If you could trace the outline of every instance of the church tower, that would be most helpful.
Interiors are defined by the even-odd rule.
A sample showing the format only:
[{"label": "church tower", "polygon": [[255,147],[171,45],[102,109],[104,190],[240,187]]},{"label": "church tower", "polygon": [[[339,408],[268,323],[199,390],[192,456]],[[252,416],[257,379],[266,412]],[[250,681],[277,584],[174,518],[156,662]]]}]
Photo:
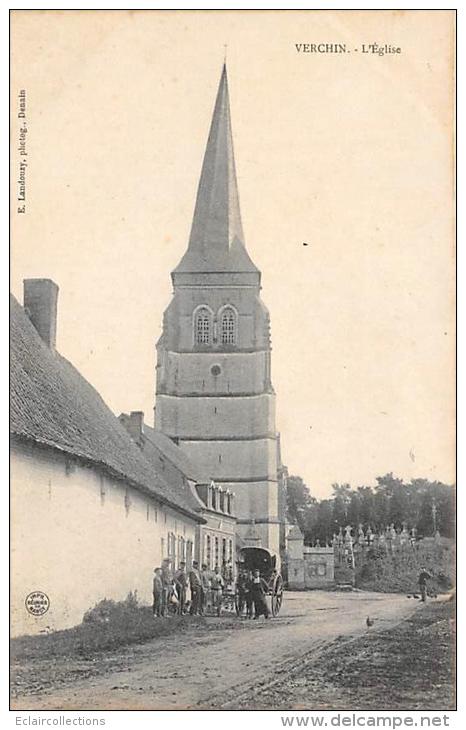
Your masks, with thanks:
[{"label": "church tower", "polygon": [[275,426],[275,396],[271,381],[271,350],[269,314],[260,297],[260,272],[252,261],[245,247],[240,212],[234,157],[226,66],[223,66],[202,168],[188,248],[172,275],[174,295],[164,314],[162,334],[157,344],[157,372],[155,428],[170,437],[216,484],[235,493],[235,511],[238,518],[238,534],[245,538],[253,525],[262,545],[279,553],[280,531],[278,489],[278,436]]}]

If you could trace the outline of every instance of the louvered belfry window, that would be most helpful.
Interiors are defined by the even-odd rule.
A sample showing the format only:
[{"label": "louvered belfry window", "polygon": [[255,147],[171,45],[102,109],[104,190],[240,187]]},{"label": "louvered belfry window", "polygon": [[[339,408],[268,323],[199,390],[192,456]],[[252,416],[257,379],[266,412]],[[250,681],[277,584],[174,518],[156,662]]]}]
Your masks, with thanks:
[{"label": "louvered belfry window", "polygon": [[211,319],[209,311],[205,308],[202,308],[197,311],[195,319],[195,336],[197,344],[210,344],[211,328]]},{"label": "louvered belfry window", "polygon": [[222,319],[221,323],[222,327],[222,344],[235,344],[236,336],[235,328],[236,320],[234,311],[230,308],[226,308],[222,314]]}]

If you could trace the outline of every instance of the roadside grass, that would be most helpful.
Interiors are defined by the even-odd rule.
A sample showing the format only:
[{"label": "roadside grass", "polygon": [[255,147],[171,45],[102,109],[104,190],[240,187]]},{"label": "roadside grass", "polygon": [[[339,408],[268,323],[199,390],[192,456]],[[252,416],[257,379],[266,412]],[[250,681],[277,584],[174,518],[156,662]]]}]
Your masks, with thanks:
[{"label": "roadside grass", "polygon": [[28,635],[12,639],[10,643],[10,681],[12,698],[45,691],[110,671],[130,670],[139,645],[144,652],[144,644],[155,639],[173,636],[183,644],[189,641],[189,633],[194,631],[207,633],[218,630],[247,628],[246,623],[227,615],[219,617],[183,616],[172,615],[154,619],[151,608],[147,606],[140,606],[134,594],[129,594],[124,602],[116,602],[105,599],[87,612],[81,624],[73,628],[41,635]]},{"label": "roadside grass", "polygon": [[158,637],[184,632],[192,627],[205,624],[205,618],[198,616],[172,616],[154,619],[151,608],[147,606],[140,606],[131,594],[126,601],[118,602],[104,600],[87,612],[82,623],[72,628],[55,632],[45,635],[28,635],[12,639],[10,647],[12,663],[57,657],[69,657],[84,658],[91,655],[117,649],[132,644],[142,643]]}]

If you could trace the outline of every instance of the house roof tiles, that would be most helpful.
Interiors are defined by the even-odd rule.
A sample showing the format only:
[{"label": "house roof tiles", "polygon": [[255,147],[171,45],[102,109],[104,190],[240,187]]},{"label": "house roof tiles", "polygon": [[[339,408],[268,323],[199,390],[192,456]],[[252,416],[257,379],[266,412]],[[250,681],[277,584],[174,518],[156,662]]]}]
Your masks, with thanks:
[{"label": "house roof tiles", "polygon": [[156,500],[180,510],[198,521],[205,521],[194,511],[199,507],[189,488],[178,484],[167,484],[145,457],[96,390],[76,369],[71,363],[43,342],[27,315],[16,299],[12,295],[10,311],[11,372],[10,379],[10,431],[13,437],[24,439],[61,451],[99,466],[116,477],[127,481],[140,490],[153,496]]}]

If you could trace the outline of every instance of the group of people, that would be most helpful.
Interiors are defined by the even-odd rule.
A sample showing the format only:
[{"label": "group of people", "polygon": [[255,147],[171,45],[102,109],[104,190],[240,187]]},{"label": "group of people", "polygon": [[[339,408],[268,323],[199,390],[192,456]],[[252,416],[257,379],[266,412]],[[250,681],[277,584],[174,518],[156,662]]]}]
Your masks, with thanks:
[{"label": "group of people", "polygon": [[[225,584],[224,572],[217,565],[213,571],[209,571],[207,565],[203,564],[200,569],[197,561],[193,561],[191,567],[188,571],[185,562],[180,563],[178,570],[172,571],[169,559],[164,559],[161,567],[155,568],[153,582],[153,611],[154,617],[162,617],[168,615],[171,607],[179,615],[189,614],[194,615],[204,615],[209,601],[217,608],[221,605],[222,595]],[[188,590],[190,597],[188,601]]]},{"label": "group of people", "polygon": [[[219,615],[224,591],[235,592],[232,573],[227,566],[216,566],[212,572],[205,563],[200,568],[197,561],[193,561],[191,568],[187,569],[186,562],[181,562],[177,571],[172,571],[170,559],[164,559],[161,567],[155,568],[153,582],[153,617],[163,617],[173,613],[180,615],[205,615],[208,605]],[[268,586],[258,570],[251,571],[240,570],[237,581],[238,615],[256,619],[262,615],[268,620],[269,612],[265,596],[268,592]]]},{"label": "group of people", "polygon": [[251,618],[258,619],[262,614],[267,620],[269,617],[269,611],[265,596],[268,594],[268,584],[261,576],[260,571],[257,569],[253,571],[241,570],[239,574],[237,586],[238,590],[238,614],[243,617],[245,609],[247,618]]}]

